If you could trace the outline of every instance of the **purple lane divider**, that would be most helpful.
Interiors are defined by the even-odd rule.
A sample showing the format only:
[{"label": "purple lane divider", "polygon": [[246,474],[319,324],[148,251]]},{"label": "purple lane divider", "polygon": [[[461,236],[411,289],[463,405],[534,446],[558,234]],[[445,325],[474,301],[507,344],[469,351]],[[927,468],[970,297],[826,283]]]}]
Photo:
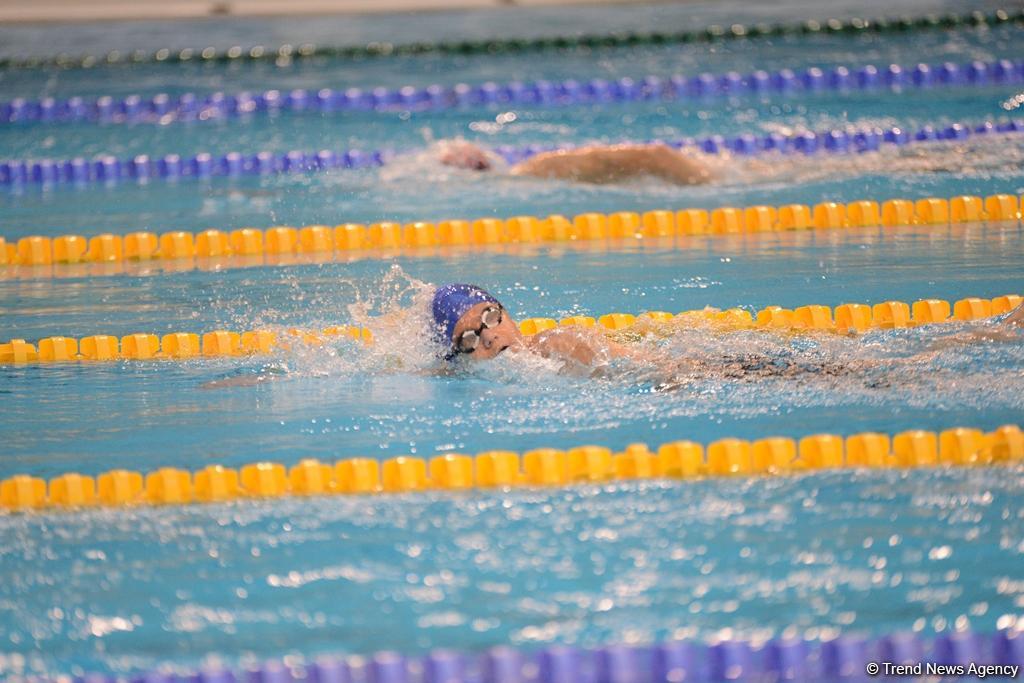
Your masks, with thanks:
[{"label": "purple lane divider", "polygon": [[870,661],[868,640],[857,636],[838,636],[840,637],[822,643],[820,655],[822,673],[826,680],[844,681],[855,680],[863,680],[865,663]]},{"label": "purple lane divider", "polygon": [[489,683],[521,683],[525,682],[524,669],[524,659],[520,651],[510,647],[497,647],[492,649],[485,655],[483,665],[483,678]]},{"label": "purple lane divider", "polygon": [[895,664],[914,664],[922,661],[924,652],[924,646],[917,634],[906,632],[899,632],[884,637],[880,642],[879,652],[881,660]]},{"label": "purple lane divider", "polygon": [[714,644],[709,649],[709,672],[711,681],[739,681],[756,679],[755,672],[754,655],[750,645],[746,642],[729,640]]},{"label": "purple lane divider", "polygon": [[707,659],[705,646],[688,641],[673,641],[658,645],[653,649],[651,668],[653,680],[657,682],[702,680],[705,672]]},{"label": "purple lane divider", "polygon": [[197,673],[186,679],[188,683],[240,683],[233,671],[217,667],[203,668]]},{"label": "purple lane divider", "polygon": [[280,662],[274,661],[268,661],[263,665],[255,669],[247,671],[242,678],[242,683],[293,683],[294,679],[289,669]]},{"label": "purple lane divider", "polygon": [[150,672],[141,676],[132,678],[132,683],[181,683],[182,679],[174,674],[166,672]]},{"label": "purple lane divider", "polygon": [[393,652],[381,652],[374,656],[369,666],[369,683],[408,683],[409,673],[407,661],[400,654]]},{"label": "purple lane divider", "polygon": [[985,651],[985,644],[980,636],[971,632],[956,632],[947,634],[940,634],[935,640],[932,658],[936,663],[954,665],[985,664],[991,663],[991,654]]},{"label": "purple lane divider", "polygon": [[812,67],[795,72],[787,68],[772,72],[677,75],[666,78],[650,75],[637,80],[630,78],[524,82],[441,85],[361,88],[278,91],[200,94],[103,96],[87,101],[82,98],[29,100],[19,97],[0,104],[0,123],[15,124],[38,122],[53,124],[89,121],[107,124],[181,120],[202,121],[232,117],[293,112],[331,113],[382,110],[436,110],[478,106],[603,104],[653,98],[672,99],[727,97],[747,94],[790,93],[885,88],[975,87],[993,83],[1017,83],[1024,80],[1024,60],[975,61],[964,63],[918,64],[907,68],[896,64],[852,66]]},{"label": "purple lane divider", "polygon": [[806,641],[798,639],[776,639],[771,641],[765,646],[763,654],[764,658],[763,666],[765,670],[774,674],[773,678],[777,681],[808,681],[811,677],[811,669],[809,661],[810,649]]},{"label": "purple lane divider", "polygon": [[731,151],[739,155],[752,155],[756,154],[760,151],[758,138],[755,135],[745,134],[736,137],[726,143]]},{"label": "purple lane divider", "polygon": [[[144,181],[154,178],[169,180],[185,177],[204,178],[318,172],[336,169],[364,169],[386,165],[398,155],[392,150],[361,150],[309,152],[294,150],[286,153],[262,152],[247,155],[236,152],[219,155],[201,153],[187,157],[171,153],[155,159],[143,154],[122,160],[110,155],[101,155],[91,160],[79,158],[67,160],[9,160],[0,162],[0,185],[19,186],[29,183],[49,185],[59,183],[113,183],[129,179]],[[1024,132],[1024,119],[996,122],[988,121],[977,124],[955,123],[937,129],[928,125],[914,131],[896,127],[885,129],[837,130],[798,133],[788,136],[772,132],[761,136],[745,134],[731,138],[715,135],[697,139],[690,138],[661,141],[677,149],[693,147],[711,155],[727,151],[742,157],[771,152],[812,154],[825,153],[841,154],[874,151],[885,145],[905,145],[913,142],[962,141],[978,135],[1003,134]],[[550,145],[529,145],[518,147],[503,145],[493,149],[511,165],[542,152],[569,148]]]},{"label": "purple lane divider", "polygon": [[596,683],[648,683],[650,675],[650,664],[644,661],[639,650],[631,646],[615,645],[599,649],[596,654]]},{"label": "purple lane divider", "polygon": [[175,154],[171,154],[165,156],[158,160],[157,165],[157,170],[160,177],[167,178],[175,178],[181,176],[182,168],[181,157]]},{"label": "purple lane divider", "polygon": [[465,657],[461,653],[448,650],[436,650],[427,656],[423,661],[424,673],[424,683],[462,683],[465,679]]},{"label": "purple lane divider", "polygon": [[348,665],[344,660],[332,658],[321,658],[307,668],[306,672],[309,683],[352,683],[352,678],[350,669]]},{"label": "purple lane divider", "polygon": [[[896,664],[994,665],[1017,666],[1024,664],[1024,635],[1009,630],[986,634],[967,632],[943,633],[930,637],[904,632],[869,638],[850,633],[822,642],[780,637],[758,646],[738,639],[706,644],[689,641],[671,641],[650,646],[612,645],[591,650],[565,646],[549,646],[533,653],[500,646],[479,654],[440,649],[410,660],[395,652],[381,652],[355,663],[360,672],[354,675],[346,659],[322,657],[294,669],[275,659],[256,667],[238,670],[216,666],[205,667],[194,673],[180,676],[157,671],[129,677],[131,683],[435,683],[764,683],[865,683],[873,679],[866,674],[868,663],[890,662]],[[101,673],[73,677],[74,683],[113,683],[115,678]]]},{"label": "purple lane divider", "polygon": [[992,646],[994,663],[1004,665],[1015,665],[1024,667],[1024,632],[999,631],[993,638]]},{"label": "purple lane divider", "polygon": [[543,650],[539,656],[539,683],[581,683],[582,671],[582,652],[572,647],[555,646]]}]

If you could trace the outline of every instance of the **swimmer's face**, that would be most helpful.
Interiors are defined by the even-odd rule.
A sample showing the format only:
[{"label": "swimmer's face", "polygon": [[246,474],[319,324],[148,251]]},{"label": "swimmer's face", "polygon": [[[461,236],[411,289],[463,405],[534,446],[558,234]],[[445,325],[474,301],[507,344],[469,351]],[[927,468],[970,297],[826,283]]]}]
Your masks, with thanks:
[{"label": "swimmer's face", "polygon": [[442,153],[440,159],[442,164],[459,168],[478,171],[485,171],[491,169],[491,163],[486,152],[476,145],[466,142],[453,142],[446,147]]},{"label": "swimmer's face", "polygon": [[479,339],[475,348],[472,352],[459,355],[474,360],[488,360],[493,358],[503,351],[510,348],[520,348],[523,344],[523,337],[518,326],[505,309],[501,309],[501,322],[491,327],[484,327],[482,317],[487,309],[497,307],[493,302],[481,302],[469,309],[457,322],[453,334],[453,342],[456,343],[466,331],[478,332]]}]

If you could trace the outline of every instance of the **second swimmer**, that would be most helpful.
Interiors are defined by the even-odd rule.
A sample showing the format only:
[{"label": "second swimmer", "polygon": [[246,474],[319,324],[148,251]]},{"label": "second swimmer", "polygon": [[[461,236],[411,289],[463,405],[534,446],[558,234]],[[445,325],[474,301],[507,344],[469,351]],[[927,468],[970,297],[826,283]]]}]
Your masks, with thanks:
[{"label": "second swimmer", "polygon": [[[617,145],[593,145],[573,149],[542,152],[510,168],[510,174],[595,184],[610,184],[641,177],[654,177],[675,185],[696,185],[710,183],[718,177],[710,165],[696,156],[687,154],[663,144],[621,144]],[[493,170],[496,166],[496,156],[481,147],[464,140],[459,139],[439,142],[441,164],[481,172]]]}]

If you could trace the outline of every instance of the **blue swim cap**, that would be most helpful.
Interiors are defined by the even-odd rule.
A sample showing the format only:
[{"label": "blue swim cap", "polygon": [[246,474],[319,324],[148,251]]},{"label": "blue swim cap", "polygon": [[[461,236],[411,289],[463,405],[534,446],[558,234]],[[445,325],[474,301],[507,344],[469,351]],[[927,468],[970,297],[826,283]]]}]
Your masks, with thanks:
[{"label": "blue swim cap", "polygon": [[485,302],[498,303],[497,299],[484,290],[474,285],[453,283],[439,287],[435,293],[432,307],[437,341],[447,347],[452,344],[452,337],[457,321],[471,308],[478,303]]}]

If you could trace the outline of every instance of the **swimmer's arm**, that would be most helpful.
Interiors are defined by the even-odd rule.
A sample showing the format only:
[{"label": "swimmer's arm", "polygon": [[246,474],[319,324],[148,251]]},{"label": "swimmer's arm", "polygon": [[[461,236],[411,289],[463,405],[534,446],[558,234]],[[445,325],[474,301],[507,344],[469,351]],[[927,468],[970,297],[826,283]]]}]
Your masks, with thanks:
[{"label": "swimmer's arm", "polygon": [[1024,327],[1024,303],[1014,309],[999,322],[985,326],[978,326],[971,330],[941,338],[932,343],[926,354],[958,346],[965,346],[984,341],[993,342],[1014,342],[1021,339],[1020,332]]},{"label": "swimmer's arm", "polygon": [[706,368],[699,360],[672,358],[647,350],[620,344],[608,339],[602,333],[586,328],[557,328],[534,335],[529,344],[534,351],[547,358],[555,358],[577,363],[580,367],[589,368],[590,377],[606,376],[614,371],[605,361],[610,359],[625,358],[634,362],[639,370],[639,376],[650,383],[655,391],[673,391],[688,386],[693,380],[706,372]]},{"label": "swimmer's arm", "polygon": [[206,390],[255,386],[277,378],[270,375],[261,375],[241,376],[213,380],[202,384],[200,388]]},{"label": "swimmer's arm", "polygon": [[1001,323],[1000,326],[1007,328],[1011,328],[1024,329],[1024,304],[1021,304],[1011,311]]},{"label": "swimmer's arm", "polygon": [[511,171],[513,175],[529,175],[544,178],[554,178],[593,183],[607,183],[644,175],[651,175],[679,185],[690,185],[707,183],[713,180],[713,172],[701,162],[665,145],[655,144],[651,145],[627,145],[608,147],[593,147],[542,153],[513,167]]},{"label": "swimmer's arm", "polygon": [[200,385],[200,389],[218,389],[256,386],[286,376],[286,371],[282,368],[274,366],[261,367],[258,372],[231,376],[207,382]]},{"label": "swimmer's arm", "polygon": [[592,366],[598,357],[598,352],[590,334],[580,329],[568,328],[555,328],[535,334],[527,340],[527,345],[530,349],[543,357],[574,361],[585,366]]},{"label": "swimmer's arm", "polygon": [[627,358],[638,362],[660,366],[666,363],[674,364],[675,361],[644,349],[624,345],[609,339],[594,329],[573,326],[555,328],[541,332],[531,338],[529,344],[534,351],[547,358],[560,358],[574,361],[586,366],[594,366],[598,361],[620,358]]}]

